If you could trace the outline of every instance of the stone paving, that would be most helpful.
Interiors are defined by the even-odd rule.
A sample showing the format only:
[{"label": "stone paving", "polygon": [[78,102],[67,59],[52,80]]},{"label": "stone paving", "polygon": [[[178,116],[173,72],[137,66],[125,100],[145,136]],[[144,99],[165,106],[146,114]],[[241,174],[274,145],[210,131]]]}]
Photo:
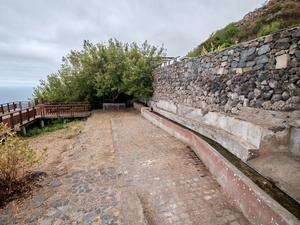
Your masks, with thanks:
[{"label": "stone paving", "polygon": [[[231,200],[227,196],[217,182],[190,148],[144,119],[134,109],[117,112],[109,112],[97,111],[88,119],[86,127],[78,137],[73,149],[69,149],[69,154],[65,160],[76,164],[70,169],[52,176],[47,177],[39,183],[40,188],[36,190],[33,196],[18,202],[13,202],[0,211],[0,224],[33,224],[50,225],[73,224],[108,224],[113,225],[126,224],[122,219],[121,193],[124,188],[134,187],[140,200],[146,218],[149,225],[180,224],[221,224],[240,225],[249,223]],[[94,157],[93,152],[107,151],[111,143],[113,147],[111,156],[105,157]],[[89,160],[91,166],[81,166],[79,162]],[[92,145],[94,151],[89,151]],[[105,129],[104,125],[111,129]],[[78,155],[83,155],[82,159]]]}]

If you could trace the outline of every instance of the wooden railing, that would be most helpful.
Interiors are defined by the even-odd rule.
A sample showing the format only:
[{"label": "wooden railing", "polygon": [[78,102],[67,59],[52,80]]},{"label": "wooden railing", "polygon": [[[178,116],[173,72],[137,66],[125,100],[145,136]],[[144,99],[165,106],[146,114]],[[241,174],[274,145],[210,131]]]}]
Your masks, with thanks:
[{"label": "wooden railing", "polygon": [[32,107],[31,106],[31,102],[25,101],[20,101],[16,102],[12,102],[1,104],[0,105],[0,114],[3,114],[8,113],[12,111],[20,110],[28,108]]},{"label": "wooden railing", "polygon": [[58,118],[63,117],[67,117],[84,116],[85,117],[89,115],[90,111],[90,106],[89,104],[81,103],[58,103],[60,104],[54,103],[50,103],[52,104],[46,104],[39,106],[39,110],[38,113],[42,117],[56,117]]},{"label": "wooden railing", "polygon": [[37,115],[37,110],[35,107],[31,107],[24,110],[20,110],[8,113],[6,113],[2,115],[0,115],[0,122],[2,122],[13,128],[16,125],[22,125],[25,123],[27,123],[35,119]]},{"label": "wooden railing", "polygon": [[47,104],[39,105],[35,107],[31,107],[26,109],[21,110],[17,110],[9,112],[5,112],[4,114],[0,114],[0,122],[6,123],[9,127],[21,126],[38,118],[63,118],[82,117],[86,117],[90,115],[90,105],[86,103],[49,103]]}]

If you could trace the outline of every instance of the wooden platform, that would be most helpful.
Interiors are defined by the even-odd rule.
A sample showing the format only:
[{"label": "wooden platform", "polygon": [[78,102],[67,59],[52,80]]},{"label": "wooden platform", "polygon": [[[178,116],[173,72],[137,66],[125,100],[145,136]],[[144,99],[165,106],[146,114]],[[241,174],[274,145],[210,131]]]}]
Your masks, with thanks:
[{"label": "wooden platform", "polygon": [[90,105],[86,103],[49,103],[47,104],[39,105],[35,107],[31,107],[23,110],[15,110],[5,113],[0,114],[0,122],[8,124],[11,128],[25,126],[33,122],[38,119],[45,119],[68,118],[82,118],[90,116],[91,112],[90,109]]}]

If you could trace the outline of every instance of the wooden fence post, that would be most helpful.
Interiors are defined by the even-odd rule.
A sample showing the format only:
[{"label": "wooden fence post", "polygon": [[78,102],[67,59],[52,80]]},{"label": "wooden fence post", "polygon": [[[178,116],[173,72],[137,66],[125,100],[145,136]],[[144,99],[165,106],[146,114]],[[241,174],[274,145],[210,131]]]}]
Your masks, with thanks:
[{"label": "wooden fence post", "polygon": [[36,111],[35,107],[32,107],[33,111],[33,118],[37,117],[36,116]]},{"label": "wooden fence post", "polygon": [[8,110],[7,108],[8,112],[10,112],[10,107],[8,102],[7,105]]},{"label": "wooden fence post", "polygon": [[10,113],[10,118],[11,128],[14,128],[13,113]]},{"label": "wooden fence post", "polygon": [[71,105],[71,117],[74,117],[74,107],[75,106]]},{"label": "wooden fence post", "polygon": [[19,111],[19,117],[21,126],[23,123],[22,115],[22,111]]},{"label": "wooden fence post", "polygon": [[1,111],[3,115],[4,113],[4,108],[2,104],[1,105]]},{"label": "wooden fence post", "polygon": [[27,114],[26,112],[27,116],[27,121],[30,121],[29,108],[27,108],[26,110]]}]

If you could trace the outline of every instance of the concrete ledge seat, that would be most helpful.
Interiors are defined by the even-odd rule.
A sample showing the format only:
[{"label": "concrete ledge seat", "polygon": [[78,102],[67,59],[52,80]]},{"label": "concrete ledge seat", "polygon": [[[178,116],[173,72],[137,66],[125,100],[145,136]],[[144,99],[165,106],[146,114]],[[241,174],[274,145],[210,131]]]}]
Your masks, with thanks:
[{"label": "concrete ledge seat", "polygon": [[125,109],[126,107],[126,103],[103,103],[103,110],[107,110],[118,109]]},{"label": "concrete ledge seat", "polygon": [[[147,104],[152,107],[154,111],[193,130],[214,140],[226,148],[235,155],[244,161],[246,161],[254,157],[271,152],[297,152],[297,147],[299,144],[296,139],[298,132],[288,124],[283,122],[282,118],[278,118],[277,115],[273,116],[265,113],[264,117],[257,115],[255,111],[251,113],[247,112],[243,113],[243,115],[231,115],[216,111],[208,111],[204,108],[197,108],[186,105],[182,103],[176,103],[163,100],[156,101],[150,100]],[[204,129],[205,125],[212,130],[216,130],[219,132],[209,132]],[[244,147],[240,148],[239,146],[246,146],[246,148],[252,149],[249,154],[248,150],[244,151]],[[226,136],[228,136],[233,141],[227,141]],[[221,133],[227,135],[222,137]],[[238,144],[239,141],[243,144]]]},{"label": "concrete ledge seat", "polygon": [[275,224],[294,225],[299,224],[299,220],[274,200],[234,166],[218,152],[195,134],[163,118],[152,113],[144,108],[142,108],[141,113],[148,120],[180,140],[188,144],[194,151],[213,175],[216,176],[218,182],[229,194],[234,200],[240,208],[251,224]]},{"label": "concrete ledge seat", "polygon": [[226,131],[214,126],[209,125],[181,116],[175,114],[159,108],[157,107],[153,107],[153,111],[169,119],[189,128],[215,141],[220,144],[227,149],[233,154],[239,158],[244,161],[257,157],[259,153],[259,149],[253,145],[245,141]]}]

